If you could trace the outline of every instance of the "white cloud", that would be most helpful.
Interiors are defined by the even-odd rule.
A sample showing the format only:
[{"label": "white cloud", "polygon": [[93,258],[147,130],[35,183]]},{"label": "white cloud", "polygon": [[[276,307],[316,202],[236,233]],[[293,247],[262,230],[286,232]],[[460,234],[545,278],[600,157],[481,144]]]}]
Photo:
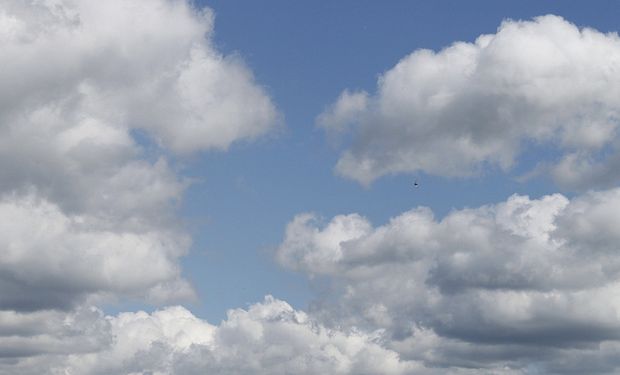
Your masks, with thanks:
[{"label": "white cloud", "polygon": [[319,125],[320,125],[330,132],[341,133],[347,130],[351,123],[360,121],[359,115],[364,113],[368,105],[369,98],[367,92],[350,92],[349,90],[345,90],[340,96],[333,106],[327,111],[320,115],[317,120]]},{"label": "white cloud", "polygon": [[48,308],[68,308],[83,300],[102,297],[138,297],[160,302],[194,295],[187,281],[182,280],[177,262],[191,244],[175,212],[187,182],[178,176],[159,148],[148,152],[133,134],[142,130],[163,147],[179,153],[226,148],[235,141],[254,139],[272,129],[279,117],[269,97],[238,57],[221,55],[212,45],[213,17],[209,8],[198,9],[186,1],[148,0],[115,0],[99,2],[72,0],[29,1],[0,1],[0,119],[0,215],[3,219],[0,243],[5,254],[0,262],[4,277],[0,277],[0,289],[5,297],[0,302],[0,309],[32,310]]},{"label": "white cloud", "polygon": [[134,226],[147,226],[158,220],[165,220],[174,204],[180,200],[185,184],[177,178],[164,158],[151,162],[140,158],[142,149],[132,140],[128,130],[79,111],[68,114],[65,107],[47,106],[22,115],[12,117],[4,123],[5,127],[0,127],[0,191],[6,195],[16,194],[21,195],[34,193],[56,203],[65,211],[72,214],[83,214],[114,220],[106,220],[121,227]]},{"label": "white cloud", "polygon": [[208,9],[196,10],[185,1],[145,0],[132,1],[116,0],[102,2],[59,0],[46,2],[26,3],[19,1],[4,2],[0,14],[0,29],[4,40],[0,63],[3,67],[0,77],[0,109],[4,112],[10,109],[22,110],[34,105],[65,100],[80,100],[88,111],[124,127],[146,129],[164,146],[181,153],[213,148],[224,149],[237,140],[252,139],[270,130],[279,116],[265,91],[255,83],[252,74],[238,58],[225,56],[215,50],[210,41],[214,19]]},{"label": "white cloud", "polygon": [[[6,373],[28,372],[31,364],[56,362],[58,355],[100,350],[99,332],[105,337],[106,320],[96,313],[102,327],[92,326],[92,344],[87,330],[79,332],[85,304],[127,298],[157,303],[191,299],[194,293],[188,282],[182,278],[178,259],[188,251],[190,240],[177,215],[177,206],[187,185],[164,155],[168,150],[181,154],[210,149],[225,149],[235,142],[254,139],[271,130],[278,121],[278,113],[264,89],[258,85],[239,57],[222,55],[212,44],[213,18],[210,9],[196,9],[189,1],[137,0],[84,1],[76,0],[20,1],[0,1],[0,203],[0,332],[6,317],[23,322],[2,338],[0,369]],[[14,357],[29,357],[13,368]],[[151,139],[162,147],[144,147]],[[136,132],[148,135],[146,140],[135,136]]]},{"label": "white cloud", "polygon": [[45,308],[67,308],[90,294],[146,297],[151,294],[165,300],[165,291],[172,287],[177,288],[170,297],[192,297],[192,291],[188,284],[181,280],[177,260],[187,249],[189,242],[187,237],[179,233],[163,231],[159,228],[139,233],[131,231],[101,229],[78,216],[66,216],[55,204],[32,197],[0,200],[0,248],[4,249],[0,263],[0,288],[3,296],[0,302],[0,309],[35,310]]},{"label": "white cloud", "polygon": [[[337,216],[325,225],[305,213],[295,218],[287,228],[285,237],[277,252],[278,260],[287,267],[326,277],[334,284],[326,302],[317,301],[315,313],[324,321],[338,326],[363,327],[370,330],[385,329],[386,347],[396,350],[405,358],[422,361],[428,366],[459,366],[479,368],[509,366],[526,372],[528,362],[542,367],[561,366],[561,358],[570,354],[596,361],[599,355],[591,351],[600,344],[615,351],[620,343],[620,303],[616,292],[620,284],[620,258],[617,253],[620,238],[615,224],[620,222],[620,189],[585,194],[571,200],[559,194],[533,199],[516,195],[499,204],[455,211],[437,221],[429,209],[419,208],[406,212],[375,228],[364,218],[358,215]],[[617,361],[611,361],[613,371],[617,371]]]},{"label": "white cloud", "polygon": [[[150,314],[144,312],[126,313],[105,317],[95,310],[89,310],[96,321],[85,319],[70,322],[74,332],[60,332],[75,341],[100,338],[99,346],[89,346],[71,351],[69,355],[59,350],[51,352],[42,350],[36,356],[26,352],[9,366],[4,366],[0,360],[0,373],[34,374],[43,372],[57,374],[197,374],[315,374],[319,373],[340,374],[408,374],[421,366],[411,361],[401,361],[395,352],[382,347],[373,335],[356,332],[345,332],[326,328],[301,311],[296,311],[286,303],[268,296],[263,302],[252,305],[247,310],[239,309],[229,311],[227,319],[216,326],[199,319],[182,307],[169,307]],[[92,328],[80,330],[80,323],[90,321]],[[41,346],[47,342],[38,336],[31,339]],[[1,314],[0,316],[0,336],[3,336]],[[21,316],[22,321],[29,318]]]},{"label": "white cloud", "polygon": [[[620,79],[620,40],[616,34],[603,34],[591,29],[580,29],[559,17],[545,16],[527,22],[505,21],[495,34],[481,36],[473,43],[456,43],[438,52],[417,49],[380,77],[376,94],[345,91],[336,102],[318,118],[319,125],[330,131],[342,131],[348,128],[353,137],[352,144],[342,155],[335,168],[338,173],[366,184],[383,175],[396,173],[421,171],[442,176],[465,176],[474,174],[488,165],[509,169],[523,151],[525,141],[543,143],[577,159],[577,165],[589,162],[606,171],[613,170],[606,166],[617,159],[617,133],[620,108],[616,99],[620,94],[617,83]],[[573,168],[569,163],[563,162],[552,169],[558,182],[568,188],[608,185],[619,180],[617,174],[593,179],[586,169]],[[606,158],[599,154],[603,151],[608,154],[610,148],[613,156]]]},{"label": "white cloud", "polygon": [[[192,296],[191,286],[181,277],[178,260],[189,248],[189,238],[179,224],[175,209],[186,185],[160,151],[148,154],[132,132],[143,131],[163,148],[179,154],[227,148],[235,142],[254,139],[274,128],[280,118],[272,102],[238,56],[224,56],[212,46],[213,17],[208,9],[198,10],[182,0],[119,0],[101,1],[53,0],[31,2],[0,0],[0,228],[0,374],[216,373],[223,374],[513,374],[566,372],[569,367],[590,364],[589,371],[617,371],[620,301],[616,297],[620,271],[616,248],[620,193],[615,189],[570,200],[558,194],[537,200],[516,196],[498,205],[458,211],[437,222],[429,209],[411,210],[378,229],[358,214],[336,217],[323,227],[312,215],[299,216],[290,224],[277,256],[284,266],[331,279],[340,303],[332,308],[320,305],[309,315],[270,297],[246,310],[232,310],[221,325],[211,325],[179,307],[109,316],[83,305],[109,298],[138,298],[159,303]],[[443,175],[467,174],[488,162],[508,168],[519,153],[522,139],[555,142],[569,152],[553,170],[559,182],[578,186],[584,175],[597,184],[612,183],[615,151],[618,37],[577,28],[556,17],[544,17],[528,23],[505,22],[496,35],[480,37],[475,44],[457,44],[440,52],[416,51],[383,76],[376,95],[346,91],[318,121],[330,131],[354,133],[355,143],[339,163],[340,172],[366,183],[385,173],[420,170]]]},{"label": "white cloud", "polygon": [[303,214],[296,217],[287,227],[285,239],[277,254],[278,259],[282,264],[291,269],[307,271],[312,274],[321,274],[335,272],[333,266],[343,258],[341,243],[363,236],[373,229],[371,225],[362,217],[356,214],[336,217],[324,229],[320,230],[314,225],[319,221],[312,214]]}]

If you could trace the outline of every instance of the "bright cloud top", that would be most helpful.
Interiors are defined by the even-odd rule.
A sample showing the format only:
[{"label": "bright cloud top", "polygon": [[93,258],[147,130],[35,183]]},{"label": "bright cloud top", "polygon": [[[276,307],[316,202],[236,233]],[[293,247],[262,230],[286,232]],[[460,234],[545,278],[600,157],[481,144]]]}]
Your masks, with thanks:
[{"label": "bright cloud top", "polygon": [[555,178],[561,185],[573,188],[582,188],[584,179],[595,185],[609,185],[620,178],[615,167],[620,158],[616,152],[620,89],[620,40],[616,34],[604,34],[588,28],[581,29],[557,16],[543,16],[530,21],[504,21],[495,34],[481,36],[473,43],[458,42],[438,52],[417,49],[380,77],[376,94],[344,91],[336,102],[318,118],[318,124],[331,133],[352,133],[352,146],[343,153],[335,168],[338,173],[366,184],[385,174],[422,171],[440,176],[466,176],[476,173],[489,164],[505,169],[511,168],[522,151],[524,142],[541,142],[558,148],[563,154],[562,160],[551,167]]},{"label": "bright cloud top", "polygon": [[558,193],[535,200],[516,195],[499,204],[454,211],[438,222],[427,208],[418,208],[394,218],[387,224],[376,228],[358,214],[338,216],[324,225],[311,215],[299,215],[288,225],[284,240],[277,252],[278,260],[287,267],[328,278],[334,282],[334,298],[320,307],[318,314],[335,324],[387,330],[388,347],[398,351],[404,358],[423,360],[428,366],[465,363],[481,368],[486,366],[525,368],[528,362],[540,363],[543,369],[551,366],[567,353],[596,362],[604,350],[591,358],[593,346],[616,350],[620,341],[620,300],[616,297],[620,283],[620,257],[617,252],[620,239],[615,223],[620,222],[620,189],[586,194],[571,201]]}]

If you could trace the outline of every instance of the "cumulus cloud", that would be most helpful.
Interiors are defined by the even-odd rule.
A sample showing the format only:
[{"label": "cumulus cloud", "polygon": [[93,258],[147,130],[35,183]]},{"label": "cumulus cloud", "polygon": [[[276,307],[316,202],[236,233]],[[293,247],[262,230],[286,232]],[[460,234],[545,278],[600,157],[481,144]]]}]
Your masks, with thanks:
[{"label": "cumulus cloud", "polygon": [[84,305],[126,298],[161,304],[195,297],[192,288],[182,276],[178,260],[188,251],[191,242],[177,215],[177,206],[188,183],[179,175],[167,156],[215,149],[224,151],[234,142],[254,139],[275,128],[279,116],[272,101],[238,56],[224,56],[212,45],[213,16],[209,8],[199,9],[184,0],[115,0],[98,2],[75,0],[28,1],[8,0],[0,2],[0,225],[0,373],[45,373],[66,355],[100,351],[113,342],[112,321]]},{"label": "cumulus cloud", "polygon": [[237,57],[221,55],[210,43],[214,17],[208,9],[196,10],[185,1],[134,1],[116,0],[101,2],[56,0],[47,2],[29,2],[13,1],[3,2],[0,20],[3,44],[0,60],[2,64],[0,106],[3,110],[28,108],[43,103],[57,103],[64,100],[79,104],[98,116],[129,128],[145,129],[164,146],[181,153],[213,148],[225,149],[234,141],[254,138],[272,128],[278,116],[274,106],[262,88],[256,84],[250,71]]},{"label": "cumulus cloud", "polygon": [[0,56],[0,163],[0,192],[21,193],[33,191],[59,205],[64,211],[108,218],[107,224],[146,226],[145,219],[165,221],[173,204],[179,200],[184,186],[163,158],[147,156],[132,136],[135,130],[143,131],[163,147],[182,153],[211,149],[225,149],[233,142],[257,137],[272,129],[278,118],[274,105],[238,57],[221,55],[212,45],[213,16],[208,9],[198,10],[184,1],[130,1],[118,0],[102,2],[59,0],[43,2],[4,1],[0,6],[0,36],[3,46]]},{"label": "cumulus cloud", "polygon": [[[62,374],[205,374],[315,374],[319,373],[340,374],[408,374],[421,367],[412,361],[401,361],[396,352],[383,348],[375,336],[358,332],[345,332],[326,328],[303,312],[295,310],[286,303],[269,296],[262,302],[252,305],[247,310],[239,309],[229,311],[227,319],[216,326],[201,320],[182,307],[169,307],[150,314],[144,312],[126,313],[105,317],[96,310],[89,310],[89,317],[81,318],[80,322],[91,322],[96,329],[81,329],[79,324],[72,325],[73,335],[83,340],[99,338],[99,346],[86,346],[67,355],[61,351],[33,357],[24,353],[10,366],[4,366],[0,360],[0,374],[8,368],[14,374],[45,373]],[[0,314],[0,336],[4,332]],[[19,317],[23,322],[28,317]]]},{"label": "cumulus cloud", "polygon": [[2,267],[0,308],[10,310],[65,309],[91,297],[142,297],[158,301],[192,296],[191,286],[181,278],[177,261],[188,249],[191,242],[176,218],[176,207],[187,184],[158,150],[147,152],[134,135],[137,130],[162,147],[181,154],[203,150],[228,148],[235,141],[255,138],[274,128],[279,115],[264,89],[260,87],[239,57],[222,55],[212,46],[213,16],[209,8],[198,9],[186,1],[151,0],[98,2],[71,0],[55,0],[38,2],[8,1],[0,2],[0,65],[4,66],[0,73],[0,200]]},{"label": "cumulus cloud", "polygon": [[164,158],[151,161],[145,159],[139,145],[133,140],[128,129],[79,110],[53,105],[48,105],[13,116],[8,116],[0,128],[0,191],[6,196],[35,194],[59,205],[67,213],[107,218],[108,225],[142,227],[151,225],[158,220],[163,221],[170,217],[171,209],[181,198],[185,183],[177,177]]},{"label": "cumulus cloud", "polygon": [[[620,338],[620,303],[616,292],[620,284],[620,258],[617,251],[620,240],[615,223],[620,222],[620,189],[587,193],[571,200],[558,193],[537,199],[515,195],[502,203],[451,212],[441,220],[436,219],[428,208],[419,208],[400,214],[381,227],[374,227],[362,216],[355,214],[338,216],[324,224],[308,213],[298,216],[287,227],[285,237],[276,254],[282,265],[314,275],[323,275],[334,283],[329,302],[317,301],[316,312],[325,321],[340,326],[352,326],[386,330],[387,347],[397,351],[405,358],[424,361],[427,366],[500,367],[520,368],[527,373],[527,364],[536,362],[539,369],[563,365],[561,360],[568,353],[594,362],[604,353],[595,353],[599,346],[617,351]],[[608,365],[617,372],[617,360]]]},{"label": "cumulus cloud", "polygon": [[[283,266],[333,281],[332,303],[317,303],[310,315],[271,297],[246,309],[232,310],[219,326],[201,320],[182,307],[107,316],[89,304],[118,297],[160,302],[193,297],[191,286],[182,278],[177,260],[187,252],[191,240],[178,222],[176,207],[187,184],[164,155],[226,149],[235,142],[255,139],[277,126],[279,116],[273,103],[238,56],[224,56],[212,45],[213,15],[182,0],[30,1],[0,0],[0,241],[0,374],[206,374],[395,374],[454,375],[561,373],[574,369],[612,373],[618,369],[620,303],[614,293],[620,285],[620,265],[615,244],[620,242],[612,222],[620,222],[620,190],[591,193],[574,199],[553,195],[534,200],[519,195],[499,204],[453,212],[439,221],[424,207],[406,213],[377,228],[359,214],[337,216],[325,225],[313,215],[300,215],[290,224],[276,256]],[[474,44],[458,43],[440,52],[415,51],[380,79],[378,94],[345,91],[337,102],[317,120],[328,132],[353,134],[353,144],[337,165],[341,173],[367,183],[384,174],[419,170],[447,176],[468,174],[489,163],[508,169],[518,157],[523,140],[555,143],[566,154],[551,168],[559,183],[576,187],[584,176],[601,185],[615,182],[617,106],[618,37],[576,27],[550,15],[531,22],[505,22],[495,35],[481,36]],[[160,147],[147,152],[144,143],[153,142]]]},{"label": "cumulus cloud", "polygon": [[2,294],[0,309],[33,310],[49,308],[67,308],[88,294],[107,294],[146,297],[150,294],[165,300],[164,289],[186,298],[192,295],[191,287],[180,278],[177,260],[187,248],[189,241],[187,237],[179,233],[156,230],[139,233],[131,231],[111,231],[94,227],[80,218],[66,216],[56,205],[31,197],[23,199],[0,201],[0,246],[4,250],[0,263],[0,290]]},{"label": "cumulus cloud", "polygon": [[[343,153],[336,166],[337,173],[367,184],[386,174],[421,171],[442,176],[468,176],[479,172],[483,167],[492,166],[506,170],[515,164],[526,142],[541,143],[557,149],[564,155],[562,160],[550,168],[557,182],[565,187],[577,189],[584,188],[582,181],[589,181],[588,186],[609,186],[620,178],[612,166],[617,164],[617,134],[620,108],[616,99],[620,94],[617,83],[620,79],[620,40],[616,34],[604,34],[588,28],[581,29],[557,16],[543,16],[530,21],[504,21],[495,34],[479,36],[474,43],[458,42],[439,51],[418,50],[405,57],[380,77],[376,94],[344,91],[340,98],[317,119],[318,124],[332,133],[343,132],[352,135],[351,145]],[[595,165],[597,170],[589,172],[590,165]]]}]

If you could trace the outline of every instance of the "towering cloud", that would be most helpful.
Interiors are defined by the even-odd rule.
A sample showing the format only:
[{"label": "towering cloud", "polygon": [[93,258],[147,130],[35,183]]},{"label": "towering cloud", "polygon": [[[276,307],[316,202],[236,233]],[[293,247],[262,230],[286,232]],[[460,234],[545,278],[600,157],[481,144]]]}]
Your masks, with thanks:
[{"label": "towering cloud", "polygon": [[608,186],[620,180],[618,172],[617,131],[619,124],[620,40],[616,34],[604,34],[591,29],[580,29],[557,16],[544,16],[531,21],[504,21],[495,34],[481,36],[473,43],[458,42],[439,51],[418,50],[405,57],[380,77],[376,93],[344,91],[338,100],[318,117],[318,124],[329,132],[352,134],[352,142],[335,166],[338,173],[366,184],[385,174],[422,171],[441,176],[466,176],[474,174],[489,166],[506,170],[513,166],[527,144],[544,144],[562,154],[560,162],[549,160],[540,166],[551,170],[558,183],[567,188],[579,189],[591,186]]}]

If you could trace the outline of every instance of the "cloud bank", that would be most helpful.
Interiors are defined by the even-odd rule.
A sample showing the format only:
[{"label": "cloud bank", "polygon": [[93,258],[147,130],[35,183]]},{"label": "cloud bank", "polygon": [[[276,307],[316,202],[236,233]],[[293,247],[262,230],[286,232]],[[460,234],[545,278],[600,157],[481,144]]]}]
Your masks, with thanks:
[{"label": "cloud bank", "polygon": [[617,355],[620,342],[620,301],[617,297],[620,279],[619,235],[615,223],[620,222],[620,188],[583,195],[570,200],[559,193],[536,199],[515,195],[498,204],[454,211],[437,221],[429,208],[418,208],[402,214],[376,228],[358,214],[336,216],[326,224],[309,214],[298,215],[287,227],[285,237],[277,252],[278,261],[287,267],[331,280],[333,286],[327,300],[318,302],[313,313],[335,326],[364,328],[368,330],[385,329],[386,347],[396,351],[405,359],[421,361],[428,367],[455,366],[496,369],[511,368],[526,374],[569,373],[577,363],[589,373],[614,373],[618,371]]},{"label": "cloud bank", "polygon": [[530,21],[504,21],[495,34],[481,35],[474,43],[458,42],[437,52],[429,50],[416,50],[379,77],[376,93],[345,91],[316,121],[330,133],[349,134],[352,139],[350,147],[343,152],[336,166],[337,173],[366,184],[386,174],[423,172],[441,176],[470,176],[490,167],[507,170],[517,163],[520,155],[533,143],[556,149],[560,156],[542,164],[563,188],[580,189],[596,186],[611,186],[620,180],[618,173],[617,131],[619,123],[620,40],[616,34],[604,34],[589,28],[581,29],[557,16],[543,16]]}]

